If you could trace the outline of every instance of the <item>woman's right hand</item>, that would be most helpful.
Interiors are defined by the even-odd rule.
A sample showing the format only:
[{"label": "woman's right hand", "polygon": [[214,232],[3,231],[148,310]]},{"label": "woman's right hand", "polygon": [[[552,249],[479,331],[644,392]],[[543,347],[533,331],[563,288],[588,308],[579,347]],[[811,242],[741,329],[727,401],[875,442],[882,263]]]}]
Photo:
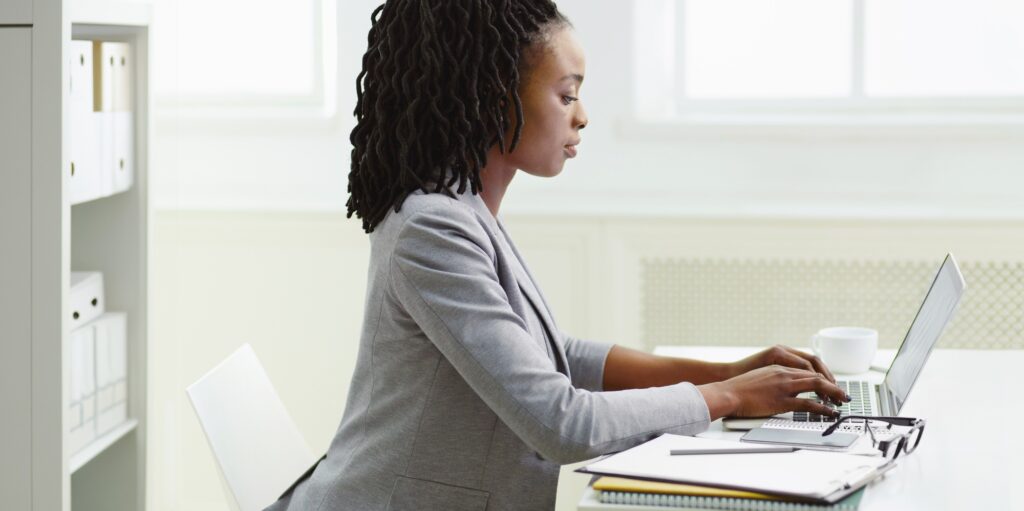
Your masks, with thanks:
[{"label": "woman's right hand", "polygon": [[839,412],[817,401],[796,397],[803,392],[815,392],[821,396],[830,398],[837,402],[849,402],[849,398],[841,389],[817,372],[776,365],[752,370],[724,381],[698,386],[708,405],[712,421],[725,416],[738,417],[764,417],[791,411],[804,411],[827,416],[838,416]]}]

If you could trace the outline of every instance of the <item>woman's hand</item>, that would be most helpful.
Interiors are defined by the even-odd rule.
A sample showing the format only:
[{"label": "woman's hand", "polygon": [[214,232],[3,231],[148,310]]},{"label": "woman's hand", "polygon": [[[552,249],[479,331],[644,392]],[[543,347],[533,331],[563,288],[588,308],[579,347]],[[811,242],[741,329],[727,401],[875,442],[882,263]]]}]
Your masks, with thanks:
[{"label": "woman's hand", "polygon": [[728,364],[729,377],[735,377],[755,369],[775,365],[795,368],[818,373],[830,382],[834,384],[836,380],[824,363],[818,357],[784,345],[776,345],[738,361]]},{"label": "woman's hand", "polygon": [[800,393],[813,391],[837,403],[850,400],[845,393],[820,373],[813,371],[776,365],[752,370],[724,381],[697,386],[707,402],[712,421],[725,416],[746,417],[764,417],[791,411],[805,411],[828,416],[838,416],[839,412],[821,403],[811,400],[797,397]]}]

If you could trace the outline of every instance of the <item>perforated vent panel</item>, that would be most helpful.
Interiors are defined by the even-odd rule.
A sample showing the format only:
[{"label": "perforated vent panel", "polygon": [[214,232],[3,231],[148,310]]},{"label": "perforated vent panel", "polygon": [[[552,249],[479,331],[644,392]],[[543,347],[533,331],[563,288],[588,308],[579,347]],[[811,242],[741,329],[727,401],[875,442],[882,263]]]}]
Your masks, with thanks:
[{"label": "perforated vent panel", "polygon": [[[825,326],[868,326],[880,331],[880,347],[897,348],[914,317],[940,261],[860,261],[740,260],[674,258],[641,260],[642,327],[646,346],[677,344],[704,345],[759,345],[779,343],[807,347],[810,335]],[[1024,263],[1005,263],[960,261],[968,288],[955,316],[940,341],[939,347],[991,349],[1002,348],[1024,348]]]}]

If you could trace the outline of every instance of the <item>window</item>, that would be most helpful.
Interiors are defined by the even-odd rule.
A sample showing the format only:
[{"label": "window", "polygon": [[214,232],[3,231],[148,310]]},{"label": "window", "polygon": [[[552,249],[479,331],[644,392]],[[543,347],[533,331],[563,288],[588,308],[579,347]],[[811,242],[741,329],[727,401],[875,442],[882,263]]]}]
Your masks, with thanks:
[{"label": "window", "polygon": [[888,116],[920,114],[951,116],[969,114],[1024,114],[1024,14],[1024,3],[1017,0],[795,0],[659,0],[635,2],[637,45],[636,104],[643,117],[681,117],[702,113],[837,114],[884,112]]},{"label": "window", "polygon": [[1024,4],[1018,0],[988,0],[969,2],[953,0],[909,0],[891,1],[869,0],[864,10],[864,90],[867,95],[883,97],[914,96],[947,97],[977,97],[1024,96]]},{"label": "window", "polygon": [[279,113],[315,112],[321,115],[333,113],[333,85],[336,56],[334,0],[157,0],[155,11],[159,27],[155,32],[154,53],[159,66],[154,66],[154,95],[160,111],[173,115],[198,112],[205,116],[248,115],[271,111]]}]

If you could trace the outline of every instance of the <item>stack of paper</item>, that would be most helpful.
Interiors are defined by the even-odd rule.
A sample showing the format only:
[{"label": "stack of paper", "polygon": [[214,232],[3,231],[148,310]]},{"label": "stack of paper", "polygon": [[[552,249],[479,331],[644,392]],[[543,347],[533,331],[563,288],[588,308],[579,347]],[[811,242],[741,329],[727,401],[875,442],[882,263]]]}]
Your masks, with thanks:
[{"label": "stack of paper", "polygon": [[[582,472],[627,479],[628,485],[621,479],[604,479],[595,484],[595,488],[619,497],[632,494],[645,495],[677,495],[747,501],[752,499],[788,503],[809,503],[829,506],[838,503],[849,506],[847,498],[889,468],[885,459],[832,452],[801,450],[785,453],[750,453],[671,455],[672,450],[721,449],[770,449],[777,446],[760,446],[730,441],[671,435],[663,435],[655,440],[597,461],[578,470]],[[620,503],[632,503],[635,495]],[[733,506],[725,509],[747,509]]]}]

